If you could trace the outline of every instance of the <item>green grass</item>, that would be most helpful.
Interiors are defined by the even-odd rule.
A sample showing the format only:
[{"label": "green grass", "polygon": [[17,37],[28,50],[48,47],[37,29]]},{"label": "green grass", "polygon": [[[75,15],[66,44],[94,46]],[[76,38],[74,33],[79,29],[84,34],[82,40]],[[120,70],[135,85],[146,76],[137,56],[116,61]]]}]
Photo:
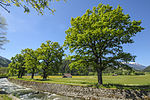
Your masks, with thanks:
[{"label": "green grass", "polygon": [[[118,88],[129,89],[133,89],[148,90],[146,89],[150,90],[150,74],[145,74],[147,75],[130,76],[103,76],[103,80],[104,86],[102,87],[107,88]],[[20,80],[34,81],[39,82],[54,83],[59,84],[78,85],[81,86],[85,86],[100,87],[96,85],[97,83],[97,76],[74,76],[71,78],[62,78],[62,76],[49,76],[47,80],[46,81],[42,81],[42,78],[39,76],[35,76],[35,79],[34,80],[30,79],[30,76],[22,76],[24,77]],[[17,77],[13,77],[11,78],[15,78]]]},{"label": "green grass", "polygon": [[9,95],[4,94],[0,94],[0,100],[13,100],[9,97],[7,96]]}]

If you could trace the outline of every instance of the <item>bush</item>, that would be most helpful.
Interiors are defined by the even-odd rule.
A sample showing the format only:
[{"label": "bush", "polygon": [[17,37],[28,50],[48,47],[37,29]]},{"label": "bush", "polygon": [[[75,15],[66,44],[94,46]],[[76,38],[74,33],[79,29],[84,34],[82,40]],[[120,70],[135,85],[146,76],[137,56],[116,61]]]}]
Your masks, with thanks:
[{"label": "bush", "polygon": [[0,74],[0,78],[7,77],[8,77],[8,74]]}]

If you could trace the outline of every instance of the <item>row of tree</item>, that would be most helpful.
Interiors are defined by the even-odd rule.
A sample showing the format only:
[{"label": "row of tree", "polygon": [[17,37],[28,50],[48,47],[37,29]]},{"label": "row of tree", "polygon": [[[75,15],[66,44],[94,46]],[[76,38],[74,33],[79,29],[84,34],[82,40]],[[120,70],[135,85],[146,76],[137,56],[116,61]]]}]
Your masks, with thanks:
[{"label": "row of tree", "polygon": [[17,54],[16,56],[11,58],[11,62],[12,61],[9,65],[9,72],[11,75],[15,75],[15,74],[19,77],[17,78],[21,78],[26,72],[31,74],[31,77],[33,80],[35,73],[39,73],[43,78],[44,79],[46,79],[48,77],[49,73],[57,73],[59,70],[59,66],[60,66],[62,62],[62,58],[64,55],[64,51],[62,47],[56,42],[47,41],[46,43],[42,43],[42,44],[39,49],[33,50],[28,48],[21,51],[21,54]]},{"label": "row of tree", "polygon": [[[139,25],[141,25],[141,21],[131,21],[129,15],[123,13],[123,9],[119,6],[115,9],[112,9],[112,6],[100,4],[96,7],[93,7],[92,11],[88,9],[84,15],[83,16],[79,16],[76,18],[72,18],[71,21],[71,26],[66,32],[67,35],[65,39],[64,46],[68,48],[72,54],[72,55],[66,58],[72,62],[68,65],[72,70],[73,68],[82,70],[86,69],[90,66],[92,66],[95,71],[97,72],[98,78],[98,83],[101,84],[103,83],[102,78],[102,73],[105,69],[109,67],[114,68],[118,68],[124,66],[126,66],[121,62],[125,62],[134,61],[135,56],[133,56],[129,53],[124,52],[123,49],[123,45],[125,44],[132,43],[134,42],[132,37],[136,35],[139,31],[140,33],[144,28]],[[11,72],[17,72],[18,76],[18,77],[22,77],[24,71],[21,71],[27,69],[29,72],[34,73],[36,72],[36,66],[43,78],[44,80],[48,75],[48,71],[55,72],[58,70],[58,65],[59,67],[64,52],[62,48],[55,41],[54,43],[49,41],[47,44],[43,44],[42,43],[41,48],[37,49],[33,55],[32,54],[33,51],[28,49],[22,51],[22,54],[16,55],[16,56],[12,58],[12,62],[10,65],[13,69],[9,71]],[[32,78],[33,76],[35,74],[32,74]],[[29,67],[24,67],[24,66],[28,66]]]}]

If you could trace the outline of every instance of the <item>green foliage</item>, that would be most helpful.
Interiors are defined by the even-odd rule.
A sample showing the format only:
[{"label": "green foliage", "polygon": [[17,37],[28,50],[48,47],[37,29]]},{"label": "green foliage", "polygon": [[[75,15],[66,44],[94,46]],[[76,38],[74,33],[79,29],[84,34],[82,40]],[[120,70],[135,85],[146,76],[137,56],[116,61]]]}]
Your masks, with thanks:
[{"label": "green foliage", "polygon": [[[43,14],[45,9],[47,9],[51,12],[49,13],[53,13],[55,10],[56,9],[52,9],[50,6],[50,2],[51,3],[55,1],[61,1],[59,0],[2,0],[2,2],[0,2],[1,6],[2,7],[9,12],[11,12],[6,8],[4,7],[7,6],[5,7],[13,5],[15,6],[24,8],[24,12],[27,13],[25,12],[29,13],[30,11],[30,9],[31,7],[36,10],[39,14]],[[65,1],[67,0],[62,0]]]},{"label": "green foliage", "polygon": [[0,67],[8,67],[8,65],[11,61],[5,58],[0,56]]},{"label": "green foliage", "polygon": [[0,77],[8,77],[8,73],[9,71],[8,67],[0,67]]},{"label": "green foliage", "polygon": [[0,94],[0,100],[12,100],[12,98],[11,98],[6,94]]},{"label": "green foliage", "polygon": [[0,67],[0,74],[3,74],[8,73],[8,67]]},{"label": "green foliage", "polygon": [[142,71],[146,72],[150,72],[150,66],[147,67]]},{"label": "green foliage", "polygon": [[43,79],[46,79],[50,72],[51,73],[57,73],[59,70],[59,68],[62,62],[62,58],[64,55],[64,51],[62,47],[57,43],[59,42],[55,42],[47,41],[45,45],[45,43],[42,43],[41,48],[38,48],[37,51],[39,55],[38,58],[39,61],[40,59],[40,64],[39,69],[41,70],[40,74],[42,75]]},{"label": "green foliage", "polygon": [[23,75],[27,72],[32,74],[31,76],[32,80],[34,78],[34,74],[37,73],[42,74],[40,75],[44,78],[42,79],[46,79],[50,73],[51,74],[57,73],[59,72],[59,68],[62,63],[62,58],[64,55],[64,51],[62,47],[56,42],[47,41],[45,45],[45,43],[42,43],[41,48],[36,49],[38,50],[33,50],[28,48],[21,51],[21,54],[17,54],[16,56],[11,58],[12,62],[9,65],[9,74],[12,75],[18,75],[18,78],[22,78]]},{"label": "green foliage", "polygon": [[[71,61],[63,59],[62,64],[61,63],[59,73],[62,73],[62,75],[65,73],[70,73],[72,75],[78,75],[82,76],[89,75],[90,72],[94,72],[94,71],[90,65],[89,67],[88,65],[89,69],[86,68],[88,66],[86,65],[83,64],[81,68],[80,66],[70,68],[69,65],[70,63],[71,65]],[[75,66],[75,65],[74,64],[74,66]],[[79,67],[80,67],[80,68],[79,69]]]},{"label": "green foliage", "polygon": [[38,69],[37,67],[39,64],[39,60],[37,59],[38,55],[37,51],[35,49],[35,51],[31,49],[27,48],[27,49],[22,50],[22,54],[23,53],[25,57],[24,56],[25,60],[25,68],[27,72],[32,74],[31,78],[33,79],[34,78],[34,74],[37,73]]},{"label": "green foliage", "polygon": [[11,62],[12,61],[9,65],[9,74],[11,75],[15,75],[15,74],[19,77],[17,78],[22,78],[22,77],[25,73],[25,67],[24,63],[25,65],[24,59],[24,55],[20,54],[15,55],[17,56],[11,58]]},{"label": "green foliage", "polygon": [[123,44],[132,43],[133,43],[133,41],[132,37],[134,36],[143,29],[140,25],[142,21],[132,21],[131,22],[130,17],[127,13],[126,16],[123,12],[123,10],[119,5],[116,9],[112,9],[112,7],[108,5],[99,4],[98,7],[93,7],[93,11],[88,9],[84,15],[83,16],[79,16],[76,18],[72,18],[71,21],[71,26],[66,32],[67,35],[64,44],[67,47],[69,47],[70,52],[75,54],[67,58],[73,61],[70,65],[71,69],[72,67],[79,68],[84,64],[92,65],[97,72],[98,74],[98,83],[102,85],[102,71],[108,67],[121,67],[125,65],[122,62],[134,61],[135,56],[133,56],[129,53],[125,53],[123,50]]},{"label": "green foliage", "polygon": [[62,62],[61,66],[60,64],[60,68],[59,72],[63,74],[62,75],[65,73],[71,73],[71,69],[69,68],[69,64],[72,63],[68,60],[63,59]]}]

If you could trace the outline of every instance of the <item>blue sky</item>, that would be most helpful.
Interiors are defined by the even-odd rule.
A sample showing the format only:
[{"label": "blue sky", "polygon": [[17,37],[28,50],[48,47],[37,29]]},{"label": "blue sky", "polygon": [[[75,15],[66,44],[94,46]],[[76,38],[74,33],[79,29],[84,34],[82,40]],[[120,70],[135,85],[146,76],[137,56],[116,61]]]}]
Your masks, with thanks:
[{"label": "blue sky", "polygon": [[14,6],[8,8],[11,12],[12,13],[7,13],[4,9],[0,8],[0,11],[1,15],[5,17],[8,25],[7,28],[8,28],[7,33],[7,38],[11,41],[3,46],[6,50],[0,50],[0,55],[9,59],[13,56],[15,56],[18,52],[19,54],[22,49],[28,48],[37,49],[41,44],[47,40],[56,41],[60,43],[62,45],[64,41],[66,36],[65,32],[70,26],[70,21],[71,17],[74,17],[81,16],[85,13],[87,9],[92,9],[94,5],[96,7],[99,3],[108,4],[114,7],[115,9],[119,4],[124,10],[122,11],[126,14],[128,14],[131,16],[131,20],[142,20],[142,26],[146,29],[141,32],[137,34],[134,38],[135,43],[125,45],[124,48],[125,51],[137,56],[136,58],[136,62],[140,64],[142,64],[146,66],[150,65],[150,38],[149,40],[150,34],[150,12],[149,14],[150,8],[150,0],[68,0],[66,3],[62,1],[55,3],[55,2],[50,5],[56,9],[55,15],[49,14],[47,10],[45,10],[45,14],[43,16],[38,14],[37,12],[33,10],[28,14],[24,13],[24,12],[23,8],[14,7]]}]

